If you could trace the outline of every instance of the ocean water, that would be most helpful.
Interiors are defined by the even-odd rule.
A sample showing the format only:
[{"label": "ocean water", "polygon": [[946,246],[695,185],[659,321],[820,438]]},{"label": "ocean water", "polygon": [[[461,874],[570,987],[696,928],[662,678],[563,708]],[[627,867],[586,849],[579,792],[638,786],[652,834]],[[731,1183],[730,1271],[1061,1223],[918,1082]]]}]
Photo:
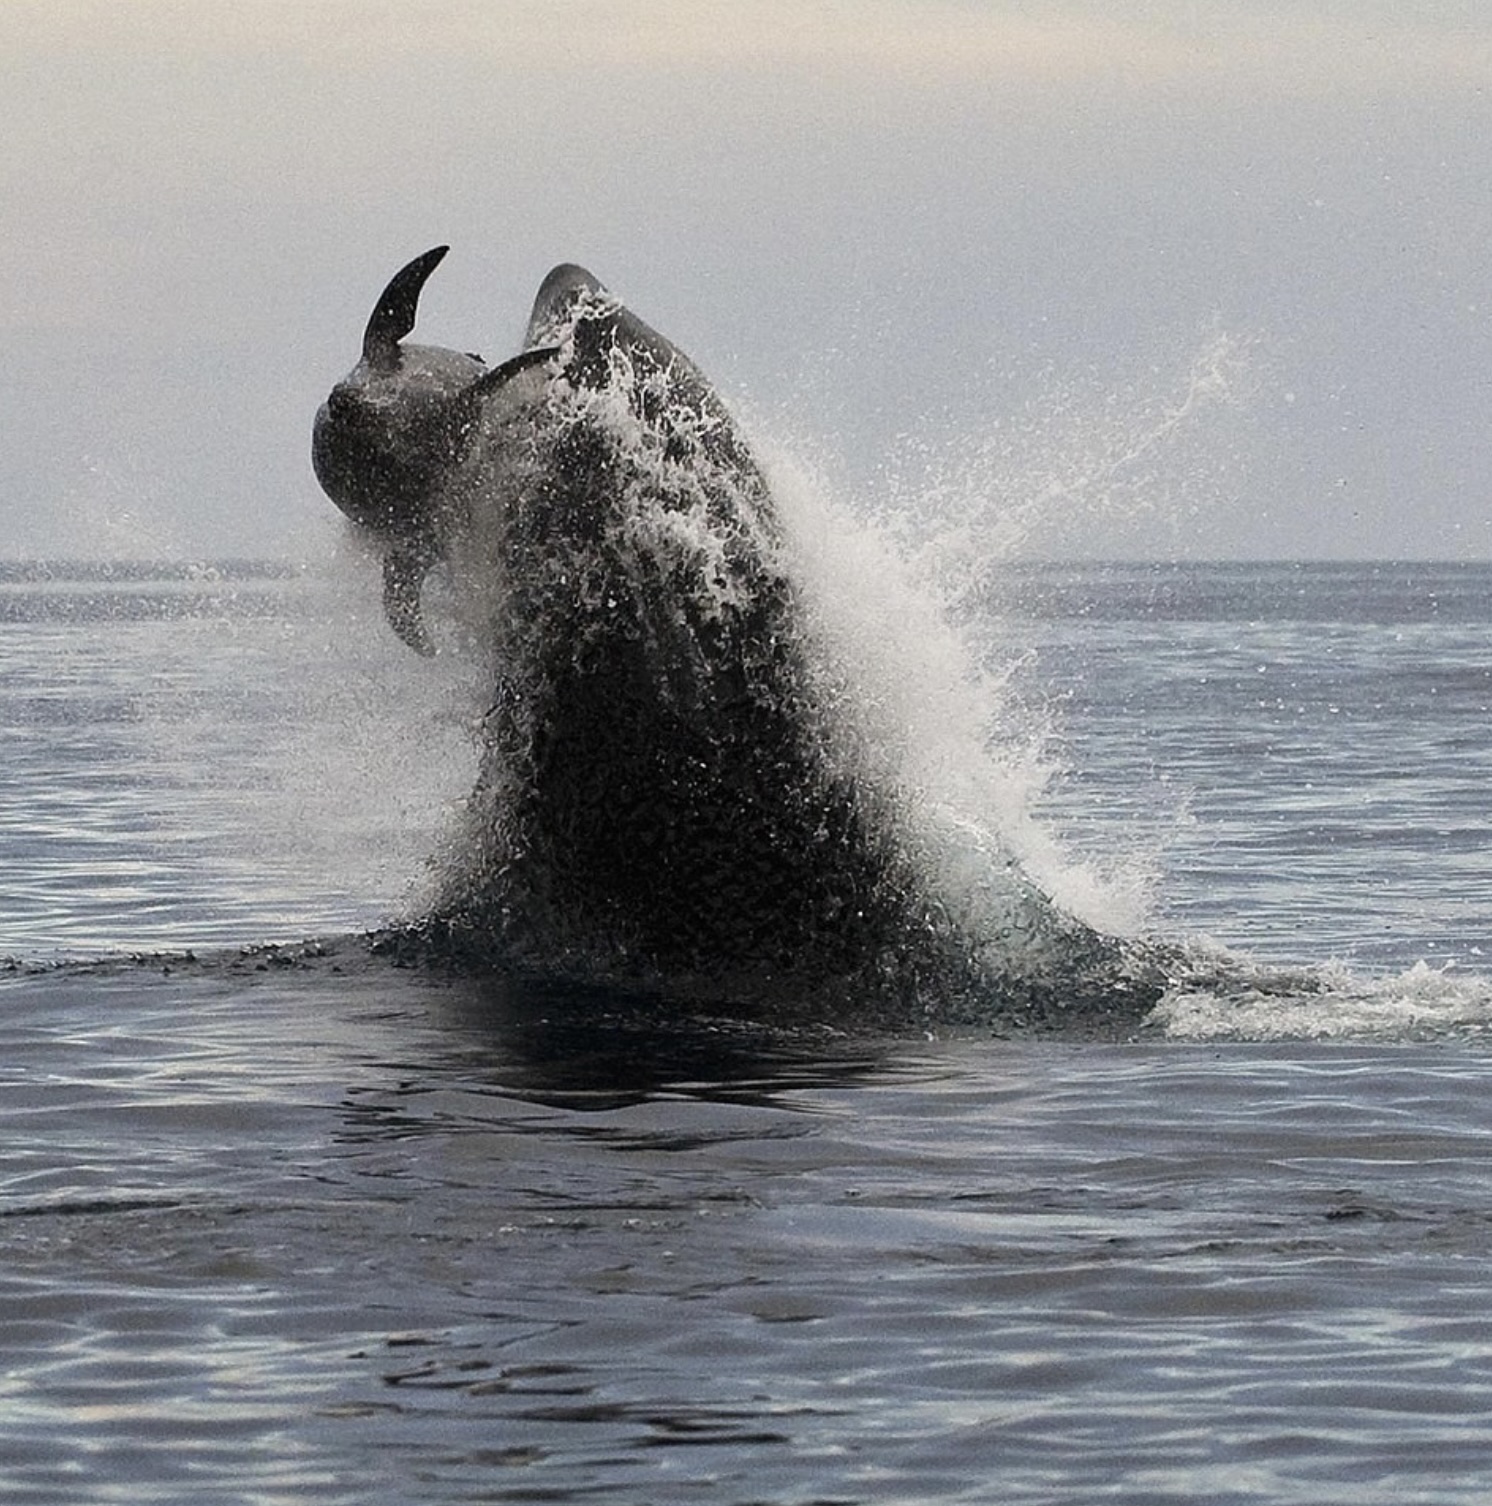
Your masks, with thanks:
[{"label": "ocean water", "polygon": [[367,571],[231,565],[0,568],[0,955],[12,959],[0,980],[0,1498],[23,1503],[772,1502],[1481,1502],[1492,1467],[1492,1068],[1486,729],[1492,694],[1492,567],[1432,565],[1033,566],[995,570],[966,603],[967,629],[1005,693],[992,720],[1046,728],[1050,780],[1030,780],[1031,815],[1094,904],[1201,957],[1130,1040],[775,1032],[723,1018],[660,1018],[618,1000],[376,964],[350,936],[419,906],[428,863],[472,779],[471,687],[454,657],[418,662],[383,627]]}]

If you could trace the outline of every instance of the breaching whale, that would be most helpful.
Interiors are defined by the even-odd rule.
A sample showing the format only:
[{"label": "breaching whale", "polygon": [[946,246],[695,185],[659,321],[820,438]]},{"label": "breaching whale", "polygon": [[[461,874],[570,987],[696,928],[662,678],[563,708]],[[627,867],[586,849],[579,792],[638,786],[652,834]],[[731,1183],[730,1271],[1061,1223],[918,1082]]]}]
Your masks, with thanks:
[{"label": "breaching whale", "polygon": [[[969,990],[1021,996],[1024,1011],[1050,1006],[1050,991],[1021,960],[968,936],[927,874],[894,789],[878,777],[844,704],[851,691],[816,644],[767,480],[739,426],[696,365],[577,265],[556,266],[539,287],[520,354],[493,368],[464,353],[407,343],[421,289],[446,249],[439,247],[401,268],[373,308],[359,361],[317,414],[312,447],[316,475],[334,502],[384,547],[384,608],[398,636],[423,654],[433,651],[420,593],[427,572],[442,563],[470,650],[482,655],[491,694],[481,725],[480,770],[431,915],[407,934],[448,954],[535,966],[550,974],[748,1000],[824,995],[910,1004]],[[1003,880],[1026,941],[1040,931],[1071,967],[1127,991],[1114,947],[1054,907],[1010,865]]]}]

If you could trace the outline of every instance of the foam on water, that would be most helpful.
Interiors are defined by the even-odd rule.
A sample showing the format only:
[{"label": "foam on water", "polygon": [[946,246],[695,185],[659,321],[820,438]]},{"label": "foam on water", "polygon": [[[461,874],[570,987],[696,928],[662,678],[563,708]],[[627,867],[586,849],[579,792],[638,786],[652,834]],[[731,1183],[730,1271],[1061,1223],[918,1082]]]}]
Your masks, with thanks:
[{"label": "foam on water", "polygon": [[1171,1038],[1190,1041],[1365,1040],[1405,1040],[1484,1034],[1492,1025],[1492,982],[1420,963],[1395,975],[1375,977],[1338,965],[1294,971],[1264,968],[1234,954],[1222,953],[1193,956],[1199,971],[1167,993],[1148,1020]]}]

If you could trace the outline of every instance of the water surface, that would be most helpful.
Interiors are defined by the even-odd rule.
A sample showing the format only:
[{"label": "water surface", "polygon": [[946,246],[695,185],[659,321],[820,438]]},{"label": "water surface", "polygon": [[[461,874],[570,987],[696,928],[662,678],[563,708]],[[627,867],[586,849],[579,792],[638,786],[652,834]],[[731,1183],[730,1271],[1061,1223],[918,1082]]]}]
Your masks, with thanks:
[{"label": "water surface", "polygon": [[[1157,929],[1224,942],[1244,954],[1227,987],[1177,996],[1134,1041],[884,1038],[663,1014],[629,1001],[392,967],[343,937],[398,910],[471,766],[454,695],[378,631],[376,600],[299,573],[217,568],[194,572],[15,572],[0,581],[0,699],[9,780],[0,803],[0,951],[19,959],[0,984],[5,1155],[0,1160],[0,1480],[14,1502],[777,1502],[1480,1502],[1492,1459],[1492,1211],[1483,792],[1492,571],[1469,567],[1052,568],[1004,574],[982,609],[992,657],[1035,653],[1021,683],[1033,708],[1058,707],[1067,772],[1044,802],[1071,847],[1155,865]],[[1279,964],[1317,979],[1308,993],[1270,985]]]}]

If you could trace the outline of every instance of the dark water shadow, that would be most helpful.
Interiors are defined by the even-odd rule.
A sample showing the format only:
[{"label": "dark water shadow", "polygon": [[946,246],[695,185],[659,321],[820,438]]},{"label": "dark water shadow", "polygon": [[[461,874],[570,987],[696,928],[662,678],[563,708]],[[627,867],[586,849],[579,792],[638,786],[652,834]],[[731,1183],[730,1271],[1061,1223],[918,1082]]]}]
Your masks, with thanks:
[{"label": "dark water shadow", "polygon": [[12,967],[10,982],[41,985],[25,991],[47,1011],[70,999],[88,1016],[103,1010],[101,988],[115,1001],[107,1009],[164,1021],[193,1049],[211,1037],[223,1051],[263,1060],[265,1073],[336,1074],[356,1063],[394,1081],[579,1110],[604,1111],[661,1097],[761,1106],[803,1105],[816,1089],[917,1080],[948,1071],[947,1059],[918,1048],[949,1039],[1082,1042],[1133,1039],[1142,1004],[1120,992],[1066,992],[1062,1010],[1028,1014],[1019,1029],[1008,1006],[985,1020],[931,1023],[929,1015],[801,997],[765,1006],[758,1000],[692,1000],[649,988],[590,983],[496,966],[446,964],[385,946],[380,936],[348,935],[289,945],[269,945],[204,953],[152,954],[51,967]]},{"label": "dark water shadow", "polygon": [[768,1106],[797,1091],[880,1079],[904,1062],[906,1043],[879,1037],[858,1037],[826,1024],[784,1025],[685,1010],[675,1001],[649,993],[495,973],[447,976],[428,995],[428,1021],[443,1037],[437,1070],[458,1072],[469,1084],[481,1083],[511,1098],[581,1110],[604,1111],[662,1096]]}]

